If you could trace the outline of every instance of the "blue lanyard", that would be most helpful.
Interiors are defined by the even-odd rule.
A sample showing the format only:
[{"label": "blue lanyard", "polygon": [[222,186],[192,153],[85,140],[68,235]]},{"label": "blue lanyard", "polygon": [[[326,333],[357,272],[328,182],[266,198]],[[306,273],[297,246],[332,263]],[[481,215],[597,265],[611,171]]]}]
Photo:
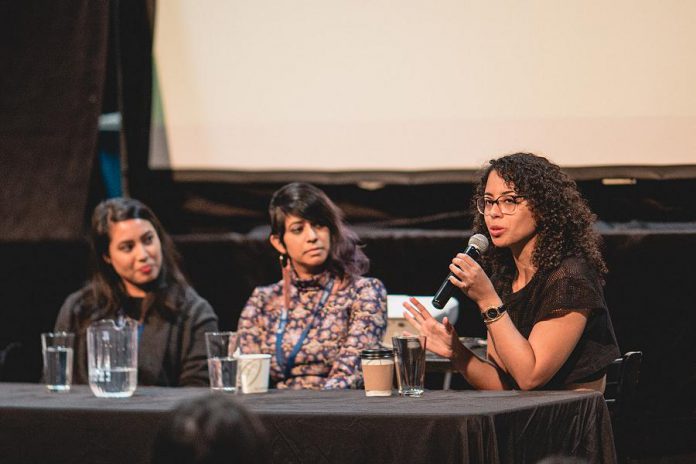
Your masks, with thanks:
[{"label": "blue lanyard", "polygon": [[279,367],[284,368],[284,378],[289,378],[291,369],[295,366],[295,359],[301,348],[307,336],[309,331],[313,325],[315,317],[323,307],[331,294],[334,284],[333,278],[325,288],[309,319],[307,324],[286,361],[282,348],[282,343],[288,319],[288,308],[284,307],[281,316],[278,331],[276,337],[276,359]]}]

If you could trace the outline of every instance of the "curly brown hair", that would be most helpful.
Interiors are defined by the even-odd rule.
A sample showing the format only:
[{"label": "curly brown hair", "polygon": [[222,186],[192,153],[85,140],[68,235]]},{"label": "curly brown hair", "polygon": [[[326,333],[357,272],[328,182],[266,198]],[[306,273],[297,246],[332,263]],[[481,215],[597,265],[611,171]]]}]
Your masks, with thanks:
[{"label": "curly brown hair", "polygon": [[[558,266],[565,257],[577,257],[584,260],[597,274],[601,280],[607,269],[600,250],[601,238],[593,228],[596,218],[581,195],[574,180],[546,158],[529,153],[516,153],[491,160],[484,170],[476,187],[472,205],[475,218],[473,228],[475,233],[481,233],[491,240],[482,215],[477,212],[475,204],[477,198],[483,197],[489,174],[494,171],[521,196],[527,200],[537,225],[537,240],[532,260],[538,272],[550,271]],[[487,255],[484,264],[490,272],[492,280],[500,293],[509,293],[515,274],[515,266],[510,248],[493,248],[492,252]]]}]

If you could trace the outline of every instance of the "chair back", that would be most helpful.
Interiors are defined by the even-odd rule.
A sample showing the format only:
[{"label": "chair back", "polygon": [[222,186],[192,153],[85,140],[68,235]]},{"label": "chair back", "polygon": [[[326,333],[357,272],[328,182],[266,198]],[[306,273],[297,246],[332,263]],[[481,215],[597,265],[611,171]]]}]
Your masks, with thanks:
[{"label": "chair back", "polygon": [[0,381],[10,380],[10,376],[8,373],[11,369],[10,363],[12,356],[11,356],[14,352],[18,352],[21,347],[21,344],[17,342],[11,342],[0,351]]},{"label": "chair back", "polygon": [[634,401],[640,374],[640,366],[642,361],[643,353],[639,351],[626,352],[622,357],[616,359],[609,367],[607,373],[607,381],[604,396],[611,415],[614,418],[625,416],[630,413],[631,407]]}]

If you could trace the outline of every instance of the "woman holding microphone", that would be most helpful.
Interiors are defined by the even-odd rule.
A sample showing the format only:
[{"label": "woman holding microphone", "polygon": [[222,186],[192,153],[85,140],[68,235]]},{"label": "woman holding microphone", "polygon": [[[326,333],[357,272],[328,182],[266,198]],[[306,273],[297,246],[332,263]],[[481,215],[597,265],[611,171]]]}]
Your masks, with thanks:
[{"label": "woman holding microphone", "polygon": [[487,360],[478,358],[460,342],[457,333],[446,318],[439,324],[415,298],[404,304],[406,318],[421,334],[428,337],[427,346],[430,351],[450,359],[457,370],[477,389],[583,389],[604,390],[607,366],[620,355],[601,287],[606,267],[600,252],[598,234],[592,230],[594,217],[579,193],[573,180],[545,158],[525,153],[518,153],[492,160],[485,170],[476,189],[474,233],[484,234],[492,244],[492,249],[480,265],[466,254],[459,254],[452,260],[450,281],[477,304],[487,328]]}]

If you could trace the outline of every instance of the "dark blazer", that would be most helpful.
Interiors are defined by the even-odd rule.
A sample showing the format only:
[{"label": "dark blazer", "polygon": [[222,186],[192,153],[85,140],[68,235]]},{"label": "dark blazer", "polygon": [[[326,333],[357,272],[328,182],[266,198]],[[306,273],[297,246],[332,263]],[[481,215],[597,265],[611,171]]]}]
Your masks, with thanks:
[{"label": "dark blazer", "polygon": [[[138,385],[179,386],[208,386],[207,356],[204,336],[205,332],[218,330],[217,317],[209,303],[190,288],[186,289],[183,303],[175,315],[156,307],[151,308],[145,321],[139,344],[138,359]],[[56,320],[55,330],[75,333],[73,383],[88,383],[88,370],[86,340],[87,327],[94,321],[103,317],[85,307],[86,287],[68,296],[63,305]],[[79,314],[89,314],[86,318]]]}]

